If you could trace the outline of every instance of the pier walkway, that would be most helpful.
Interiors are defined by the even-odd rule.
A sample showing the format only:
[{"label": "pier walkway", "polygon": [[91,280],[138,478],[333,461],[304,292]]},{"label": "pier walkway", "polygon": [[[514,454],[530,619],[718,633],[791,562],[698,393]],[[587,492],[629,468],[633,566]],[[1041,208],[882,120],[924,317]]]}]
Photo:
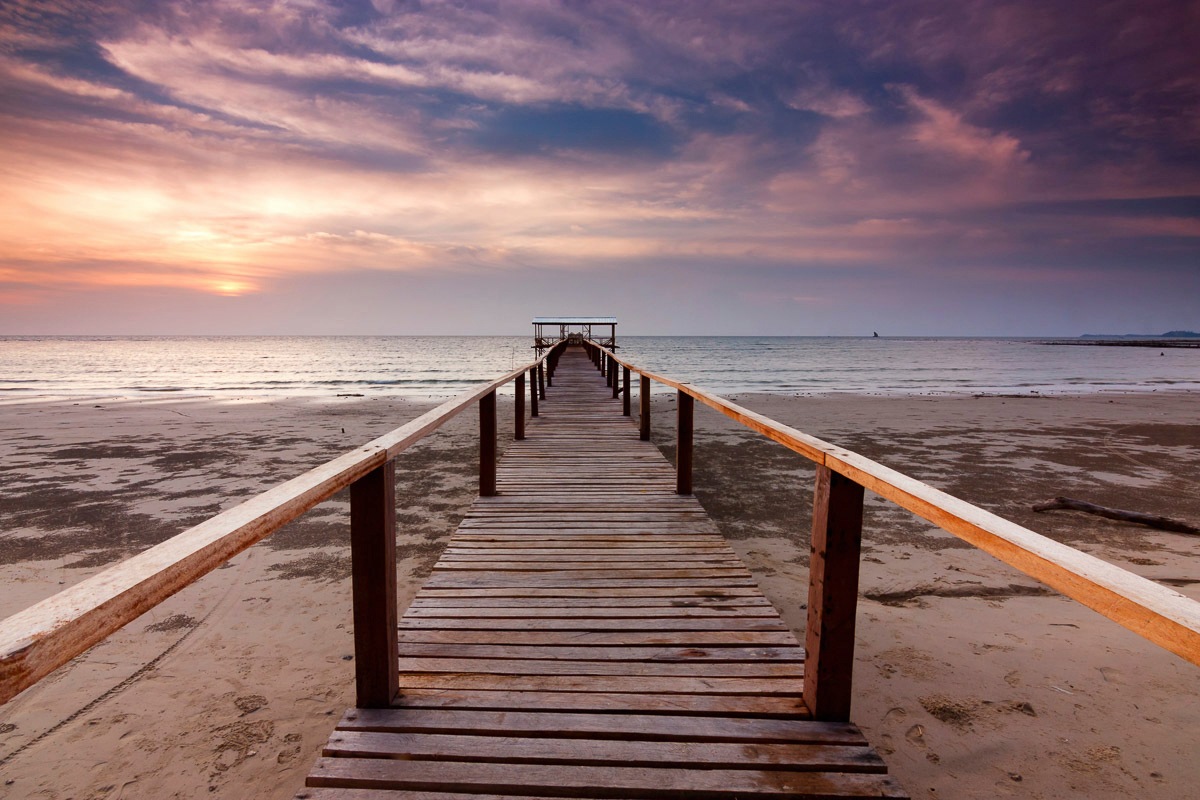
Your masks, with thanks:
[{"label": "pier walkway", "polygon": [[478,497],[399,625],[399,693],[391,708],[353,708],[345,713],[298,797],[314,800],[504,796],[657,798],[905,796],[854,724],[812,720],[803,699],[804,651],[694,497],[676,493],[676,470],[638,431],[581,346],[563,351],[539,415],[529,420],[525,439],[511,443],[496,472],[496,497]]}]

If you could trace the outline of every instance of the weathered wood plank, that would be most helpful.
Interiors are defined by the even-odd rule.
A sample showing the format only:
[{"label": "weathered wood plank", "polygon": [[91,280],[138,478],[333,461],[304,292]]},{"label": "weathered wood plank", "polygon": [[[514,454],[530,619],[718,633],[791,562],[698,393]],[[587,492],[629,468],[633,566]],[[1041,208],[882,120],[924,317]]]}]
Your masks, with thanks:
[{"label": "weathered wood plank", "polygon": [[622,715],[562,712],[503,712],[451,709],[350,709],[337,725],[339,730],[418,733],[425,732],[503,736],[548,736],[653,740],[678,740],[700,742],[765,742],[807,744],[861,745],[868,743],[860,730],[850,723],[834,723],[795,719],[761,718],[742,718],[723,716],[681,716],[660,714],[626,714]]},{"label": "weathered wood plank", "polygon": [[839,798],[846,797],[905,797],[902,789],[887,775],[856,773],[741,770],[574,766],[569,768],[557,765],[408,761],[372,758],[321,758],[308,779],[310,787],[405,789],[428,791],[480,791],[518,795],[552,795],[566,790],[573,795],[726,800],[732,796],[747,797]]},{"label": "weathered wood plank", "polygon": [[798,646],[794,635],[784,628],[768,631],[733,630],[721,627],[714,630],[692,631],[673,630],[569,631],[498,630],[491,628],[484,630],[457,630],[441,628],[410,628],[402,625],[396,634],[400,643],[456,642],[461,643],[500,644],[510,646],[570,644],[576,646],[603,646],[676,645],[703,647],[745,646]]},{"label": "weathered wood plank", "polygon": [[402,657],[398,659],[400,671],[412,674],[423,673],[442,673],[508,675],[565,675],[572,676],[599,675],[696,678],[723,677],[803,678],[804,672],[802,664],[795,662],[778,663],[755,660],[747,662],[699,662],[683,663],[661,662],[616,662],[589,660],[573,660],[566,657],[550,660],[444,657]]},{"label": "weathered wood plank", "polygon": [[693,768],[706,769],[757,769],[815,772],[882,773],[887,770],[878,755],[868,746],[779,743],[737,743],[591,739],[522,736],[515,747],[510,735],[502,737],[432,733],[421,734],[341,730],[333,733],[322,753],[328,757],[385,757],[405,759],[518,764]]},{"label": "weathered wood plank", "polygon": [[613,712],[625,713],[638,712],[679,715],[721,715],[750,718],[782,717],[789,719],[803,719],[808,717],[808,710],[800,696],[778,696],[738,694],[684,695],[595,692],[465,689],[431,689],[407,688],[393,703],[394,708],[424,708],[428,709],[459,708],[506,711],[515,710]]},{"label": "weathered wood plank", "polygon": [[483,644],[467,642],[463,643],[400,643],[397,648],[400,657],[444,657],[486,659],[509,659],[516,652],[526,661],[567,659],[582,660],[602,660],[632,662],[672,662],[687,663],[728,661],[739,662],[753,661],[791,662],[802,663],[804,659],[803,647],[673,647],[651,646],[629,647],[576,646],[564,644],[539,647],[525,644],[517,651],[510,644]]}]

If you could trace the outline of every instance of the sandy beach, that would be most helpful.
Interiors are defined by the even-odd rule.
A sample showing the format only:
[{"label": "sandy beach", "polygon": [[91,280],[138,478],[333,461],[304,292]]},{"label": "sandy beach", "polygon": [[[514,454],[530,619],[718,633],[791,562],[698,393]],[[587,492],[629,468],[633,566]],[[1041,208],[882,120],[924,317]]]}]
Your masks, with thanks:
[{"label": "sandy beach", "polygon": [[[868,494],[853,716],[913,797],[1192,797],[1200,778],[1192,733],[1200,729],[1200,670],[905,512]],[[247,551],[0,709],[0,798],[292,797],[341,712],[353,702],[347,497],[339,496]],[[93,400],[0,405],[0,617],[8,615],[395,426],[433,405],[395,399],[332,398],[259,402]],[[1034,514],[1029,506],[1058,495],[1200,522],[1200,429],[1195,424],[1196,395],[1147,393],[1069,397],[739,397],[739,403],[867,456],[1052,537],[1200,599],[1200,539],[1067,512]],[[709,411],[697,414],[696,493],[794,630],[803,635],[812,472],[805,460]],[[468,412],[397,461],[401,605],[407,604],[474,495],[475,416]],[[669,453],[674,429],[670,396],[655,398],[654,439]],[[502,405],[501,441],[511,434],[511,418]]]}]

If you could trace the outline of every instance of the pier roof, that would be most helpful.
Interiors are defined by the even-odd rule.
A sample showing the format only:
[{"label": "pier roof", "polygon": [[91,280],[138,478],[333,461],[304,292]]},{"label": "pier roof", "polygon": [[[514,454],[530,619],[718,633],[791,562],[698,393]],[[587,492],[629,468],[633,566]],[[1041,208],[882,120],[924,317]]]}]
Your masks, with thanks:
[{"label": "pier roof", "polygon": [[582,324],[613,325],[617,324],[617,319],[614,317],[535,317],[532,321],[533,324],[559,324],[578,325]]}]

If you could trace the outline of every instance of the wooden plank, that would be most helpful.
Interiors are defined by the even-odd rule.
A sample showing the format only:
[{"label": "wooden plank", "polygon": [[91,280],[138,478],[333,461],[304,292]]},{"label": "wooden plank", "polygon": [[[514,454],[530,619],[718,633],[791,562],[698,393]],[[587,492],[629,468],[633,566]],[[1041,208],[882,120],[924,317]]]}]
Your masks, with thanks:
[{"label": "wooden plank", "polygon": [[777,618],[777,613],[771,606],[756,606],[727,608],[667,607],[649,608],[596,606],[588,608],[535,607],[523,608],[486,608],[478,607],[456,608],[410,608],[404,619],[460,618],[489,619],[555,618],[572,619],[598,618],[605,619],[652,618]]},{"label": "wooden plank", "polygon": [[558,736],[564,738],[607,738],[658,741],[798,743],[833,745],[863,745],[867,743],[860,730],[850,723],[835,723],[796,719],[748,718],[721,716],[682,716],[663,714],[601,714],[574,712],[501,712],[464,709],[350,709],[336,726],[340,730],[419,733],[424,732],[503,736]]},{"label": "wooden plank", "polygon": [[704,631],[708,630],[727,631],[788,631],[782,621],[774,617],[732,618],[649,618],[643,619],[611,618],[607,619],[535,618],[508,619],[486,618],[461,619],[457,618],[414,618],[406,616],[402,619],[398,630],[419,629],[445,630],[576,631],[581,633],[614,631]]},{"label": "wooden plank", "polygon": [[398,678],[401,694],[410,689],[455,689],[470,690],[638,693],[657,695],[701,695],[705,694],[790,696],[800,698],[802,691],[802,680],[794,677],[760,677],[756,678],[716,677],[696,678],[629,675],[541,675],[535,676],[513,675],[434,673],[401,673]]},{"label": "wooden plank", "polygon": [[401,624],[397,633],[399,643],[466,642],[483,644],[526,645],[554,645],[559,644],[607,646],[672,645],[710,647],[735,646],[797,646],[794,634],[782,627],[773,631],[731,630],[723,627],[714,630],[694,631],[671,630],[667,631],[637,630],[605,631],[588,630],[576,632],[521,630],[459,630],[440,628],[410,628]]},{"label": "wooden plank", "polygon": [[502,675],[564,675],[573,676],[600,675],[662,677],[744,677],[801,678],[804,674],[802,665],[794,662],[777,663],[757,660],[746,662],[622,662],[587,660],[575,660],[564,657],[553,660],[533,660],[514,658],[400,657],[398,661],[400,671],[412,674],[423,673],[448,673]]},{"label": "wooden plank", "polygon": [[764,597],[756,596],[726,598],[694,597],[550,597],[519,598],[499,597],[432,597],[418,596],[410,605],[410,611],[420,609],[469,608],[561,608],[565,609],[576,608],[719,608],[759,607],[774,609]]},{"label": "wooden plank", "polygon": [[569,768],[556,765],[410,761],[370,758],[321,758],[308,779],[308,786],[436,791],[478,791],[518,795],[553,795],[565,791],[572,795],[659,798],[691,798],[695,800],[727,800],[731,797],[796,797],[811,798],[872,797],[906,797],[896,783],[885,774],[711,769],[694,770],[659,768],[574,766]]},{"label": "wooden plank", "polygon": [[648,712],[686,716],[719,714],[734,717],[757,718],[780,717],[790,719],[807,718],[808,710],[800,696],[779,696],[738,694],[722,695],[662,695],[634,693],[472,689],[462,688],[423,689],[412,687],[405,689],[392,704],[396,708],[424,708],[429,709],[460,708],[506,711],[515,710],[613,712],[621,713]]},{"label": "wooden plank", "polygon": [[[805,650],[799,647],[722,647],[640,646],[632,647],[572,646],[568,644],[556,644],[552,646],[520,646],[519,653],[521,658],[529,661],[562,659],[637,662],[645,661],[690,663],[731,661],[782,662],[803,663]],[[448,657],[482,659],[511,659],[516,651],[512,644],[457,643],[400,643],[397,648],[400,657]]]},{"label": "wooden plank", "polygon": [[430,598],[535,598],[539,597],[570,598],[679,598],[704,600],[708,599],[761,598],[761,594],[757,588],[749,587],[708,588],[704,587],[655,587],[641,586],[630,588],[585,588],[576,586],[559,588],[516,587],[512,588],[434,588],[425,585],[417,594],[417,599]]},{"label": "wooden plank", "polygon": [[779,743],[731,743],[561,738],[522,736],[517,747],[506,737],[428,733],[420,734],[340,730],[332,735],[323,751],[323,756],[362,758],[382,757],[421,760],[547,765],[551,764],[619,767],[661,767],[711,769],[744,769],[789,770],[812,772],[880,773],[887,771],[880,757],[868,746]]}]

